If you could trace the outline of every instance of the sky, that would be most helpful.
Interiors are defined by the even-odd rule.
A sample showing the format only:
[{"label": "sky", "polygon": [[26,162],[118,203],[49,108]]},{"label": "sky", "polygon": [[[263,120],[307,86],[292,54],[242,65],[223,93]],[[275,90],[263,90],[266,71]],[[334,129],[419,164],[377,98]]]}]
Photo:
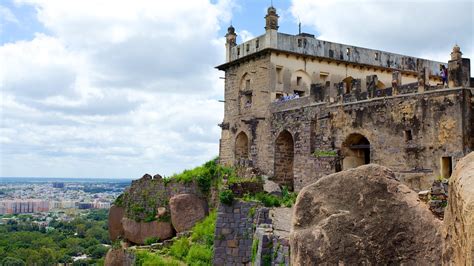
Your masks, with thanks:
[{"label": "sky", "polygon": [[[271,0],[188,0],[161,1],[137,0],[132,1],[112,0],[85,1],[81,0],[0,0],[0,176],[96,177],[137,178],[146,173],[168,175],[202,164],[218,155],[220,129],[217,125],[223,120],[223,86],[222,73],[214,68],[225,61],[225,33],[230,23],[234,26],[241,42],[264,33],[264,17]],[[279,13],[280,32],[296,34],[301,21],[303,32],[313,33],[320,39],[393,52],[447,62],[453,45],[457,43],[466,57],[473,58],[474,5],[472,0],[357,0],[272,0]]]}]

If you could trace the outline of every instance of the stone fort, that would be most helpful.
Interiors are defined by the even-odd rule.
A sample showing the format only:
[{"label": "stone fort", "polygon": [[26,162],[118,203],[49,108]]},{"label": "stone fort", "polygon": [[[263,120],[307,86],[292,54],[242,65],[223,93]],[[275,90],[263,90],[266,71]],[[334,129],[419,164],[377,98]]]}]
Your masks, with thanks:
[{"label": "stone fort", "polygon": [[[449,177],[457,161],[474,149],[474,79],[470,77],[470,60],[462,57],[461,49],[456,45],[451,52],[451,59],[447,64],[419,58],[320,40],[307,33],[291,35],[278,32],[278,15],[275,8],[269,7],[265,19],[265,34],[237,45],[235,28],[230,26],[226,35],[226,62],[216,68],[225,72],[225,109],[220,142],[220,163],[229,166],[241,167],[268,176],[274,181],[297,191],[324,176],[332,173],[370,163],[374,163],[389,167],[396,173],[397,178],[415,190],[427,189],[436,178]],[[440,73],[442,65],[448,69],[448,84],[444,86]]]}]

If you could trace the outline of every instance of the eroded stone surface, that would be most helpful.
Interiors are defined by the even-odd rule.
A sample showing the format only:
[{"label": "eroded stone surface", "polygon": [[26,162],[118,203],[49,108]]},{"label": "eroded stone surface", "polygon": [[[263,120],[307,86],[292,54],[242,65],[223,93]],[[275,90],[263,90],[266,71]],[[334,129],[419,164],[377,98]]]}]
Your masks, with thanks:
[{"label": "eroded stone surface", "polygon": [[112,242],[116,240],[120,237],[124,235],[124,233],[122,223],[122,219],[124,216],[124,210],[122,207],[112,206],[110,207],[109,214],[108,222],[109,226],[109,236]]},{"label": "eroded stone surface", "polygon": [[206,217],[208,213],[208,209],[207,202],[195,195],[191,194],[180,194],[170,198],[170,205],[171,219],[173,226],[178,233],[189,230],[199,221]]},{"label": "eroded stone surface", "polygon": [[458,162],[449,182],[449,192],[448,205],[445,211],[445,245],[443,255],[443,262],[448,265],[450,264],[459,265],[474,265],[474,152],[472,152]]},{"label": "eroded stone surface", "polygon": [[133,220],[127,218],[123,218],[122,222],[124,230],[124,235],[127,240],[133,243],[138,244],[144,244],[146,238],[157,237],[161,240],[170,239],[174,234],[173,228],[169,222],[160,222],[156,221],[148,222],[137,222]]},{"label": "eroded stone surface", "polygon": [[441,235],[441,224],[418,198],[417,193],[395,179],[394,173],[387,168],[371,164],[324,177],[317,182],[302,189],[297,199],[294,212],[290,237],[292,265],[336,264],[342,263],[346,265],[367,264],[377,265],[396,264],[437,264],[441,259],[442,240]]}]

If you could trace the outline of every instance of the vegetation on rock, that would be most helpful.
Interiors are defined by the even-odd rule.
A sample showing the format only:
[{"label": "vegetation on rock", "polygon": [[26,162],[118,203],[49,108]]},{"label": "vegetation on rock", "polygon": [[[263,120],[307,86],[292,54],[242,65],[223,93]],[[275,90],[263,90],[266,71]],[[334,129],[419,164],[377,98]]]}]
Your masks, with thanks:
[{"label": "vegetation on rock", "polygon": [[138,265],[212,265],[212,260],[215,225],[217,217],[216,211],[212,211],[205,219],[198,223],[193,227],[191,236],[187,237],[181,237],[175,240],[169,248],[165,248],[156,253],[153,253],[145,251],[136,251]]}]

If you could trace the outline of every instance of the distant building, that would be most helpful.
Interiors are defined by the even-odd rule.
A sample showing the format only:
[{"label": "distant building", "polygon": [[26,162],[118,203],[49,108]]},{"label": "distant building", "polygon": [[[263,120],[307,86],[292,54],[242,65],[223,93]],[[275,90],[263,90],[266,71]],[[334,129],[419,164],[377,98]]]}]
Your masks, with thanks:
[{"label": "distant building", "polygon": [[53,182],[53,188],[64,188],[64,182]]},{"label": "distant building", "polygon": [[45,212],[49,211],[49,201],[31,199],[33,200],[10,200],[0,201],[0,214],[11,214],[30,213]]},{"label": "distant building", "polygon": [[81,202],[77,203],[77,205],[78,209],[90,209],[94,208],[94,204],[92,203]]},{"label": "distant building", "polygon": [[98,201],[94,203],[94,207],[97,209],[109,209],[110,207],[110,203],[108,202],[100,202]]}]

